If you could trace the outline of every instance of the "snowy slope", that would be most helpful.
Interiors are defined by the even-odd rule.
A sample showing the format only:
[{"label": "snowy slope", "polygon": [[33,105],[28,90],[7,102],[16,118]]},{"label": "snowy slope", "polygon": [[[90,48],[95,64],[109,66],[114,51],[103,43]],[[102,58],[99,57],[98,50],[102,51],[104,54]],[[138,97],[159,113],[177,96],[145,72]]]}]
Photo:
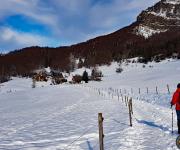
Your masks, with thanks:
[{"label": "snowy slope", "polygon": [[[174,60],[167,60],[160,63],[148,63],[144,69],[141,64],[131,64],[122,66],[124,70],[120,75],[115,72],[117,64],[113,62],[111,66],[103,66],[99,68],[104,73],[103,82],[91,82],[87,84],[77,85],[71,85],[65,84],[51,87],[50,83],[38,83],[35,89],[31,88],[32,83],[31,79],[21,79],[15,78],[7,83],[1,84],[0,93],[0,111],[1,115],[0,120],[0,149],[6,149],[11,150],[18,149],[29,150],[46,149],[51,150],[55,149],[64,150],[98,150],[98,137],[97,114],[102,111],[104,118],[104,131],[105,137],[104,141],[105,149],[110,150],[132,150],[136,149],[141,150],[151,150],[159,149],[166,150],[177,149],[175,143],[177,135],[176,123],[174,120],[175,134],[171,135],[171,110],[169,107],[169,102],[173,91],[174,91],[179,80],[180,66],[179,68],[180,61]],[[116,90],[120,91],[124,95],[128,95],[133,97],[133,108],[134,112],[133,119],[133,127],[129,127],[128,110],[123,100],[123,103],[120,96],[119,102]],[[166,86],[169,83],[171,94],[168,94]],[[83,69],[78,69],[75,73],[82,73]],[[146,87],[149,87],[149,94],[146,93]],[[158,94],[154,91],[158,85]],[[141,94],[137,93],[139,88],[141,88]],[[133,93],[130,92],[132,87]]]}]

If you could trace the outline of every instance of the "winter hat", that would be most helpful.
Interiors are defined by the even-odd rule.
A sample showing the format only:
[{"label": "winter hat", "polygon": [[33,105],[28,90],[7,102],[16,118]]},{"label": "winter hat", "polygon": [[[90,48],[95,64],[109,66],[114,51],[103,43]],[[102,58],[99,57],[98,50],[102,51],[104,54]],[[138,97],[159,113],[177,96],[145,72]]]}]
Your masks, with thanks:
[{"label": "winter hat", "polygon": [[180,83],[178,83],[177,88],[180,88]]}]

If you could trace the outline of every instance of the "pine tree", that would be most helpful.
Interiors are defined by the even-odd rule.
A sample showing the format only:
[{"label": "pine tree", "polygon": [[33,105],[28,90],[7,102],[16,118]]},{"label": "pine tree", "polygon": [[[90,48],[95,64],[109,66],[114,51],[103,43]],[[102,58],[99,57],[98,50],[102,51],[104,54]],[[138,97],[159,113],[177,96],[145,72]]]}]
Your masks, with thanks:
[{"label": "pine tree", "polygon": [[89,80],[88,75],[88,74],[85,70],[83,73],[82,80],[86,82],[84,83],[88,83]]}]

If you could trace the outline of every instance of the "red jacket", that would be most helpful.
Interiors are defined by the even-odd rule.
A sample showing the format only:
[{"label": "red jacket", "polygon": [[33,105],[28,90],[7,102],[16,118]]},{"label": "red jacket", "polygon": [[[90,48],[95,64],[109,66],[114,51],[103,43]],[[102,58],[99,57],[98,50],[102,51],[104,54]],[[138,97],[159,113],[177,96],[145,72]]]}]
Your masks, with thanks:
[{"label": "red jacket", "polygon": [[180,88],[178,88],[173,95],[173,97],[171,103],[172,105],[176,105],[176,110],[180,110]]}]

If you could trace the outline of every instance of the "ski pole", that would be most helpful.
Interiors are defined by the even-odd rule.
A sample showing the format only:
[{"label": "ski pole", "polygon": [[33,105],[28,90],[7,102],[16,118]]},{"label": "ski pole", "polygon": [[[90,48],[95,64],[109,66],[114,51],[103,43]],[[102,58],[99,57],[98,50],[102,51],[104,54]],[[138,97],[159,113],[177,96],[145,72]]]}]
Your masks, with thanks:
[{"label": "ski pole", "polygon": [[173,133],[173,107],[172,109],[172,135]]}]

